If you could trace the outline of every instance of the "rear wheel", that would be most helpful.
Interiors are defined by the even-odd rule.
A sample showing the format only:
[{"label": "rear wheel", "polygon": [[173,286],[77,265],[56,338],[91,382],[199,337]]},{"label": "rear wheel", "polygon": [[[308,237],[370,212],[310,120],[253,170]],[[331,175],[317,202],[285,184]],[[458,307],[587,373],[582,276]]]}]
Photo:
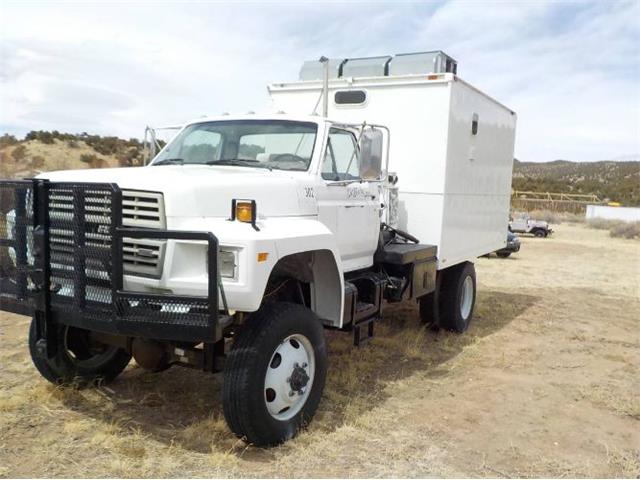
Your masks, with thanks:
[{"label": "rear wheel", "polygon": [[124,350],[120,348],[103,344],[92,339],[89,331],[79,328],[61,325],[56,325],[56,340],[57,353],[51,358],[45,358],[39,354],[36,344],[38,338],[35,319],[32,319],[29,332],[29,349],[32,360],[39,373],[46,379],[55,384],[75,383],[79,385],[96,382],[107,383],[111,381],[125,369],[132,356]]},{"label": "rear wheel", "polygon": [[308,309],[300,305],[282,302],[275,302],[266,304],[250,317],[242,327],[228,356],[224,373],[223,406],[225,417],[230,428],[236,435],[257,446],[269,446],[281,443],[295,436],[299,430],[310,422],[318,406],[324,388],[327,365],[327,356],[323,328],[318,318]]},{"label": "rear wheel", "polygon": [[473,315],[476,295],[476,278],[474,264],[467,262],[458,266],[450,268],[443,272],[443,277],[439,295],[439,301],[440,325],[445,329],[456,332],[461,333],[467,330]]}]

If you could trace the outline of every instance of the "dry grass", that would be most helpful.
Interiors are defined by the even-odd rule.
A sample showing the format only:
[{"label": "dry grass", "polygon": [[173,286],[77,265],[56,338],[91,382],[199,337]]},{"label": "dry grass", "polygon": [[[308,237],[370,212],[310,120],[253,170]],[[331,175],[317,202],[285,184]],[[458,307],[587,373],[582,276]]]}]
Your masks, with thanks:
[{"label": "dry grass", "polygon": [[634,242],[610,238],[606,232],[567,224],[546,240],[524,238],[522,251],[506,260],[478,259],[479,295],[474,323],[466,335],[427,331],[418,323],[416,304],[389,306],[372,342],[366,348],[354,349],[347,334],[328,332],[330,363],[326,392],[314,423],[293,441],[268,451],[247,446],[228,431],[220,407],[221,378],[175,367],[160,374],[148,374],[132,364],[117,381],[106,387],[83,390],[56,388],[45,383],[33,369],[25,349],[27,318],[4,314],[0,320],[0,476],[101,477],[346,477],[503,476],[636,477],[640,468],[640,435],[638,367],[640,363],[640,343],[637,337],[640,254]]},{"label": "dry grass", "polygon": [[640,239],[640,222],[626,222],[613,226],[610,230],[610,237],[616,237],[630,239]]},{"label": "dry grass", "polygon": [[602,230],[608,230],[611,237],[617,238],[634,239],[640,239],[640,222],[626,222],[621,220],[617,220],[598,218],[588,219],[587,224],[590,228]]}]

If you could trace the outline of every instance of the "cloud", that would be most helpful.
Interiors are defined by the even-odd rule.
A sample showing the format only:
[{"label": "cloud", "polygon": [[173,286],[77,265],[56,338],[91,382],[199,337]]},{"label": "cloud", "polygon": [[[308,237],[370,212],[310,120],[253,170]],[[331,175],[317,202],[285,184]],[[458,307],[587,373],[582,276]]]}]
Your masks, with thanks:
[{"label": "cloud", "polygon": [[442,49],[459,60],[459,75],[519,113],[516,155],[523,160],[543,161],[558,158],[593,160],[640,153],[640,26],[640,2],[623,0],[606,2],[492,2],[370,3],[303,2],[299,3],[101,2],[2,3],[3,28],[0,34],[0,125],[14,133],[36,128],[140,137],[145,125],[176,124],[201,115],[264,109],[268,103],[265,85],[271,82],[296,79],[302,61],[324,55],[346,57]]}]

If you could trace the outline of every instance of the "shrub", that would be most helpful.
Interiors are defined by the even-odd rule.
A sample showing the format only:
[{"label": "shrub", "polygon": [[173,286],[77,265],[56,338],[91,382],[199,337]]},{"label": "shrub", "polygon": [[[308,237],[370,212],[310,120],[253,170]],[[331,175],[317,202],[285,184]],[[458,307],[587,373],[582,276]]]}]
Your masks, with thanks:
[{"label": "shrub", "polygon": [[78,148],[78,143],[74,140],[68,140],[66,143],[69,148]]},{"label": "shrub", "polygon": [[19,161],[23,160],[26,156],[26,147],[23,145],[19,145],[13,150],[11,154],[13,159],[17,161]]},{"label": "shrub", "polygon": [[54,136],[51,132],[45,131],[29,131],[25,137],[25,140],[36,140],[42,143],[47,144],[54,144]]},{"label": "shrub", "polygon": [[618,224],[614,226],[610,229],[610,236],[614,237],[630,239],[640,239],[640,222],[636,221],[637,222],[623,222]]},{"label": "shrub", "polygon": [[11,146],[16,144],[19,142],[18,141],[15,136],[7,134],[3,134],[0,138],[0,148],[3,148],[7,146]]},{"label": "shrub", "polygon": [[96,155],[90,154],[81,154],[80,157],[80,161],[89,164],[97,163],[100,159]]},{"label": "shrub", "polygon": [[138,157],[140,153],[138,149],[131,147],[133,148],[128,148],[125,152],[117,154],[117,158],[120,166],[127,167],[134,166],[142,164],[141,158]]},{"label": "shrub", "polygon": [[600,218],[592,218],[587,220],[587,224],[590,228],[602,230],[608,230],[622,223],[624,223],[619,220],[615,220]]},{"label": "shrub", "polygon": [[528,213],[533,219],[538,220],[546,221],[551,224],[572,223],[580,223],[584,222],[584,215],[568,212],[559,212],[548,210],[533,210]]}]

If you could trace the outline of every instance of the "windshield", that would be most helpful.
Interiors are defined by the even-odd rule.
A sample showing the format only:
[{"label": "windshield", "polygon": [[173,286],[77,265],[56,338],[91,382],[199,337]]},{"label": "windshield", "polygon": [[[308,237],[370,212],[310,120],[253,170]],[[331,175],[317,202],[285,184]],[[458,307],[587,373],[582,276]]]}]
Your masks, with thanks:
[{"label": "windshield", "polygon": [[279,120],[233,120],[198,123],[187,127],[153,160],[152,165],[185,164],[227,165],[286,170],[304,171],[308,169],[313,152],[318,126],[312,122],[302,122]]}]

